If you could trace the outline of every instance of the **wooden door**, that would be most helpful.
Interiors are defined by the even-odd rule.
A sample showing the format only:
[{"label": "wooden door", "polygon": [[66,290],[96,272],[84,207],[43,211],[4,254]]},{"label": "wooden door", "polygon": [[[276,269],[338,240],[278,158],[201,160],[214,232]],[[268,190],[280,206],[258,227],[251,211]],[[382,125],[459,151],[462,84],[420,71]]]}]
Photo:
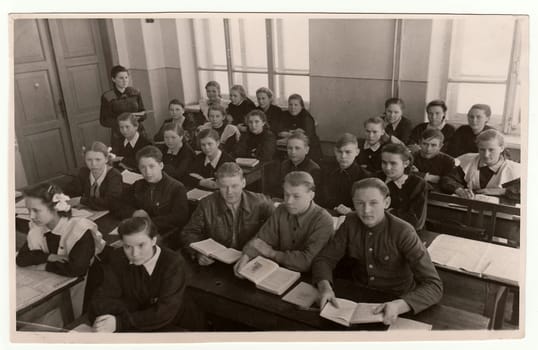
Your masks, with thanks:
[{"label": "wooden door", "polygon": [[99,122],[100,99],[103,92],[109,88],[108,77],[97,20],[83,19],[49,19],[48,21],[60,80],[73,144],[78,167],[83,165],[83,160],[81,156],[82,146],[89,146],[94,141],[101,141],[108,145],[110,139],[109,130],[101,126]]},{"label": "wooden door", "polygon": [[35,183],[69,171],[75,166],[74,157],[69,128],[65,114],[62,110],[62,95],[46,21],[42,19],[16,19],[14,23],[14,68],[15,128],[17,140],[21,152],[21,156],[29,183]]}]

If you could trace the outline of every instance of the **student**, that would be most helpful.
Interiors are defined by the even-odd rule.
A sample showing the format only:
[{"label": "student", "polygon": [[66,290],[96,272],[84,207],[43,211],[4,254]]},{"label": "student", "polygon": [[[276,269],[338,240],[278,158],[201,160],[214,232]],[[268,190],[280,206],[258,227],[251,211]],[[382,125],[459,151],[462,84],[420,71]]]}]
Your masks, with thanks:
[{"label": "student", "polygon": [[265,113],[268,125],[272,132],[276,135],[279,131],[281,120],[283,117],[283,113],[282,109],[273,103],[273,91],[266,87],[261,87],[256,91],[256,95],[258,103],[258,107],[257,108]]},{"label": "student", "polygon": [[300,129],[307,135],[310,141],[310,157],[317,162],[321,160],[322,156],[320,141],[316,131],[316,124],[313,117],[305,108],[304,101],[301,95],[297,94],[291,94],[288,99],[288,111],[283,114],[278,130],[277,136],[281,138],[287,138],[291,132]]},{"label": "student", "polygon": [[114,159],[114,161],[119,160],[122,167],[131,170],[137,171],[138,168],[136,158],[136,154],[138,151],[146,146],[151,144],[151,142],[138,132],[139,124],[137,117],[130,113],[123,113],[118,116],[118,123],[120,132],[123,138],[120,143],[113,147],[113,151],[119,158]]},{"label": "student", "polygon": [[322,181],[323,189],[321,199],[319,203],[326,208],[335,210],[339,215],[345,215],[352,211],[352,200],[350,191],[352,184],[356,181],[370,176],[370,174],[359,166],[355,161],[356,158],[359,154],[358,142],[356,136],[349,133],[344,133],[336,143],[334,148],[334,152],[337,162],[337,166],[324,172],[324,176]]},{"label": "student", "polygon": [[281,163],[280,172],[280,179],[282,179],[279,185],[282,186],[285,176],[289,173],[295,171],[303,171],[309,173],[312,177],[316,186],[321,186],[321,170],[318,164],[307,156],[310,150],[309,143],[309,138],[301,131],[293,131],[287,139],[287,150],[288,158]]},{"label": "student", "polygon": [[44,183],[30,188],[24,192],[26,206],[30,214],[29,230],[26,242],[17,254],[16,261],[18,266],[26,266],[44,264],[44,270],[61,275],[72,277],[85,275],[94,257],[103,250],[105,243],[95,223],[85,218],[77,217],[71,217],[71,207],[68,202],[69,198],[59,188],[52,184]]},{"label": "student", "polygon": [[[111,129],[111,143],[112,147],[120,143],[122,139],[117,122],[117,117],[123,113],[139,113],[145,110],[140,91],[138,89],[128,86],[130,78],[129,71],[121,65],[117,65],[111,68],[111,76],[113,85],[112,89],[105,92],[101,97],[100,118],[100,125]],[[145,119],[144,113],[140,113],[137,117],[138,121],[141,122]]]},{"label": "student", "polygon": [[366,137],[365,139],[359,139],[358,144],[360,152],[356,160],[361,167],[367,171],[373,173],[381,170],[381,150],[383,146],[392,142],[390,137],[385,134],[383,118],[377,117],[371,117],[364,122],[364,126]]},{"label": "student", "polygon": [[290,172],[285,178],[283,187],[284,191],[284,201],[264,224],[254,238],[245,245],[242,256],[233,268],[238,277],[238,271],[251,259],[260,255],[272,260],[287,268],[301,272],[306,272],[310,270],[312,260],[323,247],[334,233],[332,217],[326,210],[314,203],[315,185],[312,176],[305,171]]},{"label": "student", "polygon": [[455,166],[455,160],[450,156],[442,152],[444,136],[442,132],[438,129],[430,128],[426,128],[422,134],[420,141],[420,150],[413,154],[414,162],[414,167],[417,175],[424,178],[428,183],[437,185],[442,177],[447,176]]},{"label": "student", "polygon": [[227,247],[242,250],[244,246],[258,231],[266,220],[270,217],[274,210],[274,204],[265,195],[244,190],[246,184],[242,169],[236,163],[229,162],[221,164],[216,173],[217,184],[219,190],[200,200],[189,222],[184,228],[182,234],[182,240],[190,255],[201,265],[208,265],[215,262],[210,258],[187,247],[191,243],[211,238]]},{"label": "student", "polygon": [[390,136],[394,136],[403,143],[406,144],[408,143],[413,127],[412,122],[403,115],[405,108],[405,104],[403,100],[399,98],[390,98],[385,101],[385,112],[383,116],[386,124],[385,129],[385,133]]},{"label": "student", "polygon": [[383,313],[383,323],[388,324],[393,323],[399,315],[410,311],[416,314],[439,302],[443,292],[442,282],[433,264],[426,248],[411,225],[388,212],[391,200],[388,187],[379,179],[369,178],[356,182],[352,189],[355,212],[347,215],[346,219],[324,249],[315,258],[312,265],[313,284],[319,289],[321,309],[328,301],[337,306],[333,285],[333,271],[339,261],[345,258],[354,263],[349,270],[351,277],[357,284],[396,295],[400,298],[382,304],[376,308],[375,313]]},{"label": "student", "polygon": [[209,121],[209,113],[208,115],[210,105],[220,105],[225,111],[228,105],[228,101],[222,100],[221,92],[221,88],[219,83],[215,81],[210,81],[205,85],[205,89],[207,98],[199,100],[200,110],[205,120],[206,121],[199,121],[198,124],[200,125],[204,123]]},{"label": "student", "polygon": [[455,127],[446,122],[447,116],[446,117],[447,109],[446,103],[442,100],[434,100],[429,102],[426,108],[428,122],[425,122],[418,125],[412,130],[409,142],[409,148],[414,152],[420,149],[422,133],[427,129],[436,129],[441,131],[444,136],[444,142],[442,151],[445,152],[449,143],[455,132]]},{"label": "student", "polygon": [[101,142],[96,141],[88,148],[83,148],[86,167],[82,167],[73,181],[66,189],[66,193],[73,196],[81,196],[80,203],[94,210],[109,210],[116,213],[122,194],[123,186],[121,173],[116,169],[109,165],[110,155],[109,148]]},{"label": "student", "polygon": [[197,126],[193,118],[189,115],[185,116],[184,114],[185,110],[185,106],[183,102],[182,102],[177,99],[172,99],[169,103],[169,114],[170,118],[166,119],[158,131],[154,136],[154,142],[164,142],[164,131],[163,129],[165,124],[172,122],[176,122],[183,129],[185,133],[184,138],[184,143],[191,143],[194,137],[195,131]]},{"label": "student", "polygon": [[185,264],[180,255],[164,247],[160,247],[157,243],[157,229],[148,218],[140,217],[134,217],[122,221],[118,228],[118,233],[123,244],[122,249],[117,249],[111,254],[110,263],[105,270],[104,280],[93,296],[89,314],[89,319],[96,332],[123,332],[176,331],[181,330],[181,323],[185,313],[184,295],[186,287]]},{"label": "student", "polygon": [[491,109],[489,105],[485,104],[475,104],[470,109],[467,116],[468,120],[468,125],[462,125],[457,129],[448,146],[447,153],[454,158],[467,153],[477,153],[478,151],[476,143],[476,136],[482,132],[493,128],[488,125],[487,124],[491,115]]},{"label": "student", "polygon": [[230,88],[230,98],[231,102],[229,103],[226,111],[229,116],[231,116],[229,122],[237,126],[242,132],[246,131],[245,123],[246,125],[245,117],[249,112],[256,108],[254,102],[248,98],[245,89],[242,85],[235,85]]},{"label": "student", "polygon": [[426,218],[427,198],[427,185],[425,180],[413,174],[407,174],[407,170],[412,166],[413,160],[411,152],[405,145],[399,144],[388,144],[383,147],[382,152],[382,172],[378,173],[379,178],[385,181],[390,191],[391,199],[390,203],[391,213],[412,225],[418,233],[424,226]]},{"label": "student", "polygon": [[209,122],[203,125],[200,129],[201,130],[205,128],[210,128],[218,132],[220,146],[223,150],[229,154],[233,154],[236,146],[240,139],[241,134],[238,128],[234,125],[230,124],[226,118],[225,110],[222,106],[213,104],[209,108]]},{"label": "student", "polygon": [[276,139],[274,135],[267,125],[266,117],[263,111],[259,110],[253,110],[247,114],[245,119],[248,127],[248,131],[241,138],[236,148],[235,155],[237,157],[255,158],[263,162],[271,161],[274,157],[276,150]]},{"label": "student", "polygon": [[189,216],[188,201],[185,188],[182,183],[171,177],[161,170],[164,168],[162,160],[163,154],[157,147],[149,145],[145,147],[138,152],[136,156],[140,172],[144,178],[137,181],[128,189],[123,201],[122,218],[138,216],[149,217],[156,225],[161,235],[166,235],[166,243],[172,247],[177,247],[179,244],[179,233],[188,220]]},{"label": "student", "polygon": [[171,122],[163,125],[161,129],[163,131],[164,139],[164,145],[160,145],[160,149],[163,154],[163,162],[164,166],[163,170],[170,176],[179,181],[183,182],[188,173],[188,172],[195,157],[195,153],[188,143],[184,143],[185,136],[185,132],[178,122]]},{"label": "student", "polygon": [[499,132],[493,129],[481,132],[476,138],[478,153],[469,153],[458,157],[459,165],[447,176],[441,179],[441,186],[444,192],[451,194],[454,193],[460,197],[472,199],[475,193],[497,196],[507,196],[512,198],[519,199],[520,193],[520,164],[506,158],[504,151],[504,136]]},{"label": "student", "polygon": [[220,138],[217,132],[213,129],[202,129],[198,136],[199,141],[202,152],[196,156],[189,171],[189,175],[186,179],[187,184],[192,187],[201,187],[205,189],[216,190],[218,187],[215,181],[215,172],[224,162],[233,162],[234,160],[231,156],[219,149]]}]

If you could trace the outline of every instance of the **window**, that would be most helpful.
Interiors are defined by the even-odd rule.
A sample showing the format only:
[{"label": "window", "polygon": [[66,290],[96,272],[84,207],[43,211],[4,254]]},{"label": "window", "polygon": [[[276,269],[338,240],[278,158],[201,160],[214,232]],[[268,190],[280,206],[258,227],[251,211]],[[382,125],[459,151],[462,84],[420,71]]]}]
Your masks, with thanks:
[{"label": "window", "polygon": [[255,101],[255,91],[262,86],[269,87],[274,93],[274,103],[285,106],[289,95],[293,93],[298,93],[302,95],[305,101],[309,101],[309,53],[308,18],[267,19],[252,17],[254,18],[206,19],[193,19],[193,23],[201,96],[205,96],[204,86],[207,81],[216,80],[221,84],[222,94],[226,97],[229,93],[229,87],[236,84],[243,85],[251,98]]},{"label": "window", "polygon": [[520,134],[520,102],[519,98],[521,85],[520,65],[521,59],[521,21],[514,17],[473,16],[472,18],[455,19],[453,22],[446,101],[450,111],[452,122],[463,124],[467,123],[466,115],[471,105],[478,103],[485,103],[491,106],[492,112],[489,124],[507,134]]}]

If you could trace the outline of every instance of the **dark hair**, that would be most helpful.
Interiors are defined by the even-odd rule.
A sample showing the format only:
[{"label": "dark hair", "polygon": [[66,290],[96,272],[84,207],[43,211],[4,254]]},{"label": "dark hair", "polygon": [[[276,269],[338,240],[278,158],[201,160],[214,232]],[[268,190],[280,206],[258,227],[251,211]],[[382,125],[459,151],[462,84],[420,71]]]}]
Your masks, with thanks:
[{"label": "dark hair", "polygon": [[158,162],[162,162],[163,155],[161,151],[155,146],[151,145],[147,145],[141,149],[136,153],[136,160],[138,164],[141,158],[152,158]]},{"label": "dark hair", "polygon": [[209,112],[213,110],[213,111],[217,111],[221,112],[222,116],[225,117],[226,117],[226,111],[224,107],[220,104],[216,103],[210,103],[208,109],[208,114],[209,116]]},{"label": "dark hair", "polygon": [[373,116],[375,117],[370,117],[364,122],[363,126],[366,127],[367,124],[377,124],[382,126],[382,129],[384,129],[384,121],[381,117],[377,116]]},{"label": "dark hair", "polygon": [[206,91],[208,87],[215,87],[217,89],[218,95],[220,98],[221,96],[221,89],[220,84],[216,81],[209,81],[205,86]]},{"label": "dark hair", "polygon": [[172,105],[180,105],[183,109],[185,108],[185,104],[181,101],[177,99],[173,99],[169,102],[168,107],[170,107]]},{"label": "dark hair", "polygon": [[128,69],[123,66],[119,65],[115,65],[117,66],[113,66],[110,73],[112,78],[115,78],[118,74],[122,72],[126,72],[129,73]]},{"label": "dark hair", "polygon": [[118,125],[120,121],[130,121],[132,125],[138,128],[139,124],[138,118],[133,114],[128,112],[125,112],[118,115],[117,120]]},{"label": "dark hair", "polygon": [[485,104],[473,104],[469,110],[468,114],[473,109],[479,109],[485,112],[486,116],[489,117],[491,116],[491,108],[489,105]]},{"label": "dark hair", "polygon": [[313,178],[311,174],[307,172],[303,171],[293,171],[289,173],[284,177],[284,184],[286,183],[294,187],[303,185],[310,191],[315,191],[315,183]]},{"label": "dark hair", "polygon": [[393,97],[388,99],[385,102],[385,108],[387,108],[391,105],[396,104],[400,106],[403,112],[404,109],[405,111],[405,102],[400,98]]},{"label": "dark hair", "polygon": [[265,93],[272,101],[274,95],[271,89],[270,89],[266,87],[261,87],[255,91],[257,96],[260,93]]},{"label": "dark hair", "polygon": [[291,94],[288,98],[288,104],[290,100],[298,100],[303,109],[305,108],[305,106],[303,98],[300,94],[294,93],[295,94]]},{"label": "dark hair", "polygon": [[358,141],[356,136],[350,133],[344,133],[337,141],[335,144],[335,148],[339,149],[340,148],[348,144],[353,144],[358,146]]},{"label": "dark hair", "polygon": [[124,220],[119,224],[118,228],[118,232],[120,239],[125,236],[141,232],[146,232],[151,239],[157,236],[158,232],[156,225],[149,218],[145,217],[132,217]]},{"label": "dark hair", "polygon": [[390,195],[390,191],[386,184],[380,179],[376,178],[367,178],[360,180],[353,183],[351,191],[352,198],[353,197],[357,190],[362,189],[370,188],[374,188],[378,189],[384,198],[388,197]]},{"label": "dark hair", "polygon": [[208,137],[213,139],[218,143],[216,144],[220,144],[220,137],[217,131],[211,128],[204,128],[199,132],[198,136],[198,140],[200,141],[204,138],[206,138]]},{"label": "dark hair", "polygon": [[291,132],[290,136],[288,137],[287,142],[288,142],[293,139],[295,139],[300,140],[304,142],[305,146],[309,146],[309,143],[310,141],[308,137],[303,131],[299,130],[294,130],[296,131]]},{"label": "dark hair", "polygon": [[164,136],[164,132],[169,131],[173,131],[179,136],[184,136],[185,134],[185,132],[181,125],[177,122],[176,121],[172,121],[164,124],[162,130]]},{"label": "dark hair", "polygon": [[237,163],[233,162],[225,162],[219,167],[215,173],[215,178],[217,179],[225,177],[230,177],[239,176],[242,180],[244,177],[243,171],[241,168]]},{"label": "dark hair", "polygon": [[407,168],[409,170],[413,163],[413,156],[411,151],[405,145],[397,143],[390,143],[385,145],[382,149],[382,153],[386,153],[397,154],[401,156],[403,161],[409,161],[409,164]]},{"label": "dark hair", "polygon": [[245,88],[241,85],[234,85],[230,88],[230,92],[233,91],[237,91],[243,99],[247,99],[248,98],[247,95]]},{"label": "dark hair", "polygon": [[429,108],[432,107],[441,107],[444,113],[445,112],[446,114],[447,110],[447,106],[445,102],[445,101],[439,99],[437,100],[433,100],[428,103],[426,107],[426,111],[428,112]]},{"label": "dark hair", "polygon": [[70,218],[71,216],[71,208],[67,211],[60,211],[56,210],[55,206],[58,202],[53,202],[53,198],[55,194],[63,194],[62,189],[54,184],[50,183],[41,183],[26,189],[23,192],[25,198],[33,198],[40,199],[51,211],[55,211],[59,216]]},{"label": "dark hair", "polygon": [[251,111],[245,116],[245,122],[249,122],[248,121],[251,116],[259,116],[261,120],[265,123],[267,123],[267,119],[266,114],[261,110],[255,109]]},{"label": "dark hair", "polygon": [[422,134],[421,133],[421,138],[422,140],[426,140],[434,138],[437,139],[442,143],[444,142],[444,135],[440,130],[432,128],[426,128]]}]

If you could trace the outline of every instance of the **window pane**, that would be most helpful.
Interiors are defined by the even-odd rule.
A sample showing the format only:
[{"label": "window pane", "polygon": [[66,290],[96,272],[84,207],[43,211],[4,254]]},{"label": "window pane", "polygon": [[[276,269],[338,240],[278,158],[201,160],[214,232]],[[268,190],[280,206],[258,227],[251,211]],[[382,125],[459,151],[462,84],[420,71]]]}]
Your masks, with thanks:
[{"label": "window pane", "polygon": [[472,18],[458,19],[454,20],[454,34],[452,40],[450,75],[452,79],[464,78],[485,79],[506,79],[507,77],[512,46],[515,20],[511,17],[472,16]]},{"label": "window pane", "polygon": [[198,65],[202,68],[214,68],[227,69],[226,58],[223,18],[217,18],[215,19],[193,19],[195,39],[195,43]]},{"label": "window pane", "polygon": [[305,18],[291,19],[275,19],[273,22],[273,35],[274,57],[275,67],[278,72],[286,72],[309,73],[309,43],[308,20],[305,15]]},{"label": "window pane", "polygon": [[234,69],[247,70],[267,70],[267,57],[265,23],[265,19],[229,19],[230,31],[232,64]]},{"label": "window pane", "polygon": [[456,83],[449,83],[447,91],[447,104],[448,108],[449,122],[467,124],[466,114],[473,104],[482,103],[488,104],[493,112],[488,123],[502,131],[502,116],[504,108],[504,103],[506,88],[505,84],[478,84]]},{"label": "window pane", "polygon": [[256,96],[256,90],[261,87],[268,87],[268,79],[267,74],[242,73],[234,73],[233,78],[235,84],[243,85],[247,92],[247,94],[257,105]]},{"label": "window pane", "polygon": [[309,102],[310,93],[309,82],[309,77],[307,76],[276,75],[275,84],[275,104],[283,106],[287,106],[287,100],[288,96],[294,93],[297,93],[301,95],[306,103]]},{"label": "window pane", "polygon": [[229,93],[229,88],[228,77],[226,72],[218,71],[199,71],[200,91],[200,95],[202,98],[206,98],[205,86],[208,81],[216,81],[220,84],[221,90],[221,95],[226,98],[228,97]]}]

